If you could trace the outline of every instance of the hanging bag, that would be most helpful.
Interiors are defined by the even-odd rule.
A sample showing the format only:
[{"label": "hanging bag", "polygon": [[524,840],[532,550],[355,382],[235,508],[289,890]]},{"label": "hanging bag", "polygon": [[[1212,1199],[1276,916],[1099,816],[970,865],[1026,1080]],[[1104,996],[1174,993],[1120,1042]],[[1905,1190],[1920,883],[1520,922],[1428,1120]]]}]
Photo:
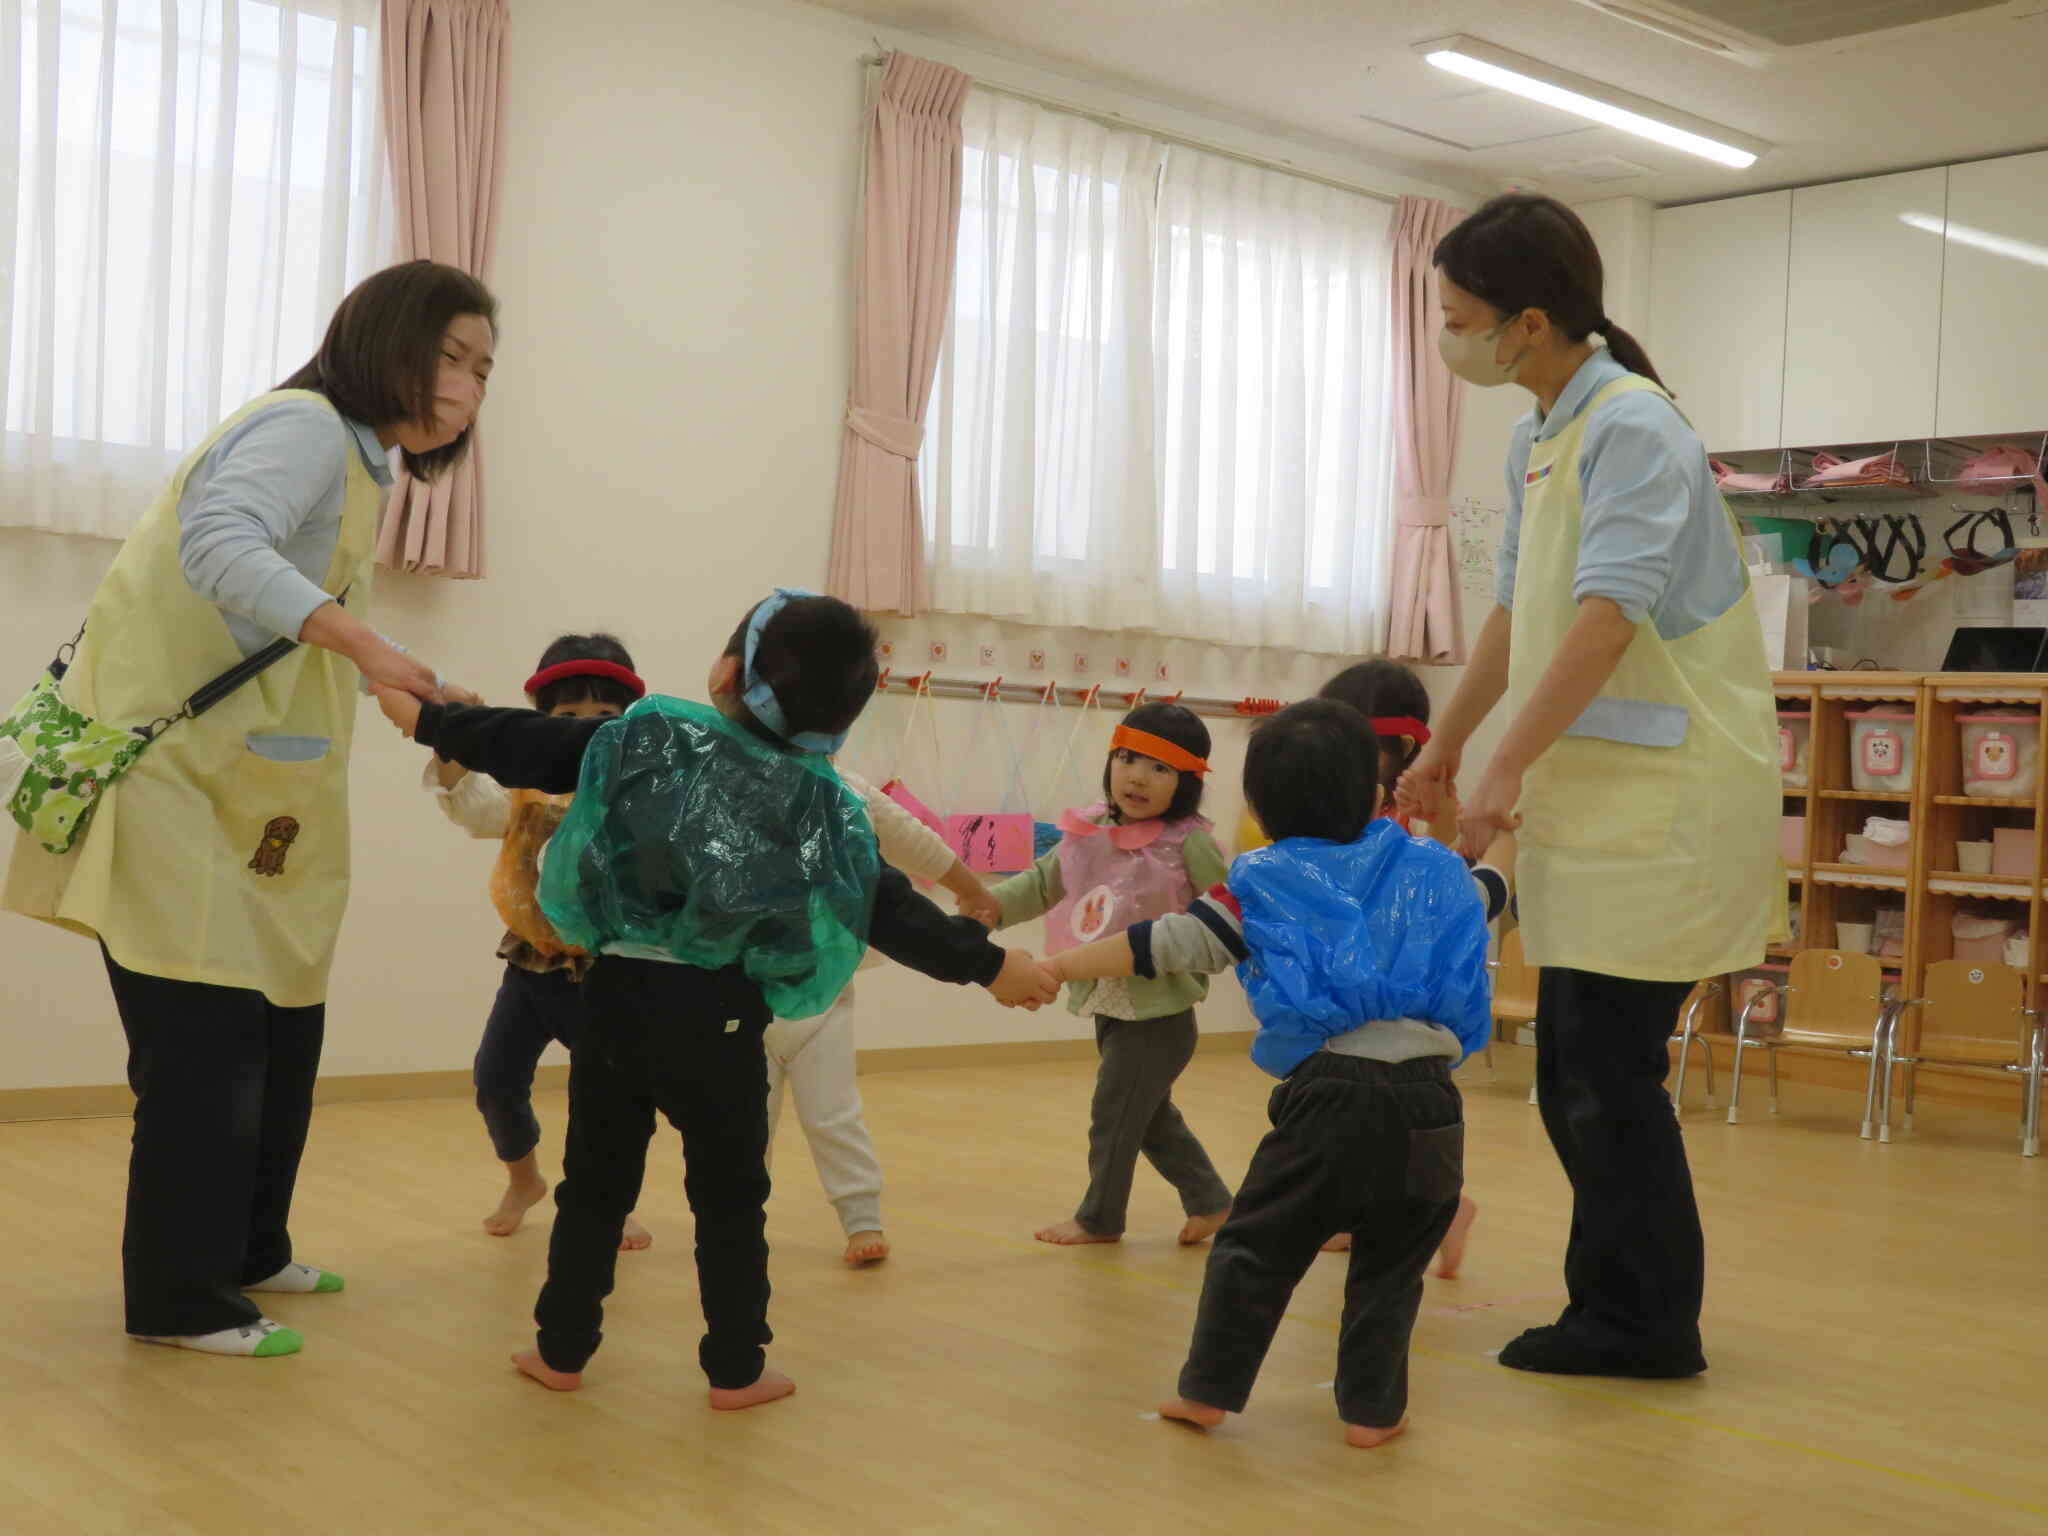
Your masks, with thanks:
[{"label": "hanging bag", "polygon": [[63,700],[61,686],[86,632],[84,625],[69,643],[61,647],[44,674],[0,722],[0,794],[15,822],[52,854],[67,854],[79,839],[108,786],[125,774],[160,735],[179,721],[197,718],[295,649],[300,642],[280,637],[203,685],[175,712],[143,725],[116,727],[87,716]]},{"label": "hanging bag", "polygon": [[947,834],[944,821],[909,789],[900,775],[921,710],[932,737],[934,770],[942,759],[938,741],[936,721],[931,713],[929,684],[931,675],[927,673],[913,681],[913,696],[907,711],[904,734],[899,744],[895,765],[880,791],[934,832],[943,837]]},{"label": "hanging bag", "polygon": [[983,711],[992,711],[986,733],[1000,737],[1009,762],[1008,782],[1002,801],[1017,801],[1018,809],[987,812],[955,812],[945,817],[944,836],[958,858],[971,870],[984,874],[1011,874],[1029,867],[1035,858],[1033,818],[1028,808],[1028,794],[1024,786],[1022,763],[1008,730],[999,693],[1001,678],[983,689]]}]

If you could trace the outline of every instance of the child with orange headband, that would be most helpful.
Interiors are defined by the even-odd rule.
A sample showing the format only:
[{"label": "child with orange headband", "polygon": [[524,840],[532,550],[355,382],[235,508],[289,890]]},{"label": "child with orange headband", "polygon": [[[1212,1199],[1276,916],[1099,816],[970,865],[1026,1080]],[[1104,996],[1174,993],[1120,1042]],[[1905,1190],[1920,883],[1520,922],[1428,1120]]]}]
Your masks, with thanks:
[{"label": "child with orange headband", "polygon": [[[1046,914],[1048,955],[1122,932],[1134,923],[1185,910],[1194,897],[1226,877],[1225,860],[1199,812],[1210,737],[1199,717],[1177,704],[1153,703],[1133,709],[1115,730],[1103,777],[1104,801],[1064,815],[1062,842],[1027,871],[993,888],[1003,927]],[[1177,1190],[1187,1218],[1178,1240],[1191,1246],[1209,1239],[1229,1214],[1232,1193],[1171,1100],[1172,1086],[1191,1060],[1198,1039],[1194,1007],[1207,996],[1207,977],[1190,974],[1075,982],[1069,986],[1069,1007],[1076,1015],[1093,1015],[1100,1062],[1091,1113],[1088,1188],[1073,1217],[1037,1231],[1039,1241],[1062,1245],[1118,1242],[1123,1232],[1136,1163],[1141,1152]]]},{"label": "child with orange headband", "polygon": [[[572,1050],[581,1002],[579,984],[592,963],[588,955],[563,943],[539,908],[535,892],[540,851],[561,822],[573,796],[506,789],[488,777],[435,756],[424,770],[423,784],[453,823],[474,837],[502,843],[489,885],[492,900],[507,930],[496,954],[507,963],[473,1067],[476,1103],[508,1180],[499,1204],[482,1224],[492,1236],[509,1236],[519,1228],[527,1211],[548,1193],[536,1154],[541,1130],[531,1104],[531,1087],[539,1060],[551,1042]],[[611,635],[563,635],[547,647],[524,690],[531,706],[554,717],[615,718],[647,692],[625,647]],[[629,1216],[621,1245],[626,1250],[645,1249],[652,1237]]]}]

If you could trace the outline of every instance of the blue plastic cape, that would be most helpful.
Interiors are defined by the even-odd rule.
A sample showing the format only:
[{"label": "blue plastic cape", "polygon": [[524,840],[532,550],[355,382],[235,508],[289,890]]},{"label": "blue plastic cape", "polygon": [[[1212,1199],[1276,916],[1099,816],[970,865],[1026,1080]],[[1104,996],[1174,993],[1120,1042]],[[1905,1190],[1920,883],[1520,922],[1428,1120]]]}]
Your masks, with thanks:
[{"label": "blue plastic cape", "polygon": [[564,941],[589,951],[648,955],[714,970],[739,963],[778,1017],[797,1019],[822,1013],[844,989],[865,952],[881,861],[863,799],[845,786],[825,757],[778,749],[707,706],[652,694],[595,733],[584,756],[576,798],[550,844],[539,884],[540,907]]},{"label": "blue plastic cape", "polygon": [[1329,1040],[1369,1022],[1413,1019],[1450,1028],[1468,1055],[1484,1046],[1493,1027],[1487,962],[1488,936],[1482,899],[1460,858],[1441,845],[1409,837],[1392,820],[1378,819],[1352,844],[1294,837],[1237,857],[1227,883],[1240,906],[1248,957],[1236,971],[1261,1026],[1251,1049],[1255,1064],[1282,1078]]}]

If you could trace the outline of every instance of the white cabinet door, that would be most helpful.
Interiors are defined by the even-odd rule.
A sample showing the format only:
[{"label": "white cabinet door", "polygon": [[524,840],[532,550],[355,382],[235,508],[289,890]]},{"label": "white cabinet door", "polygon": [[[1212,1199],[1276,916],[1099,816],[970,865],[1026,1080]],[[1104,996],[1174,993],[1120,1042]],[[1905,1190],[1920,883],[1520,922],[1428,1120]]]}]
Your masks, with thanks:
[{"label": "white cabinet door", "polygon": [[1936,168],[1796,190],[1793,195],[1789,295],[1787,308],[1783,432],[1786,444],[1813,447],[1925,438],[1935,431],[1937,382],[1942,345],[1943,230],[1948,170]]},{"label": "white cabinet door", "polygon": [[2048,432],[2048,240],[2048,152],[1950,167],[1938,422],[1941,436]]},{"label": "white cabinet door", "polygon": [[1711,451],[1737,451],[1780,447],[1792,194],[1787,191],[1659,211],[1654,219],[1651,328],[1646,344],[1655,365]]}]

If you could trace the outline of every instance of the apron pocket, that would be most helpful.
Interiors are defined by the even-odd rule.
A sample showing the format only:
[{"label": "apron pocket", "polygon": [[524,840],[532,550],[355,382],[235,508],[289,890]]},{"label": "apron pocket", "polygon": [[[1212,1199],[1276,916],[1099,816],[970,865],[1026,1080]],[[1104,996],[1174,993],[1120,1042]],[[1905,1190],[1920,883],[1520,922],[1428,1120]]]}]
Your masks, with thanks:
[{"label": "apron pocket", "polygon": [[256,883],[265,894],[283,894],[300,888],[312,868],[326,864],[335,830],[323,824],[333,813],[330,807],[346,803],[327,792],[332,771],[324,750],[312,759],[273,756],[256,744],[291,740],[324,742],[324,738],[286,738],[250,736],[219,810],[238,878]]},{"label": "apron pocket", "polygon": [[1671,747],[1626,744],[1582,735],[1562,736],[1528,774],[1521,810],[1526,819],[1523,840],[1530,846],[1625,857],[1655,857],[1667,853],[1678,812],[1685,754]]},{"label": "apron pocket", "polygon": [[1439,1204],[1456,1200],[1462,1190],[1463,1170],[1464,1123],[1460,1121],[1444,1127],[1409,1131],[1409,1154],[1405,1193],[1411,1199]]}]

